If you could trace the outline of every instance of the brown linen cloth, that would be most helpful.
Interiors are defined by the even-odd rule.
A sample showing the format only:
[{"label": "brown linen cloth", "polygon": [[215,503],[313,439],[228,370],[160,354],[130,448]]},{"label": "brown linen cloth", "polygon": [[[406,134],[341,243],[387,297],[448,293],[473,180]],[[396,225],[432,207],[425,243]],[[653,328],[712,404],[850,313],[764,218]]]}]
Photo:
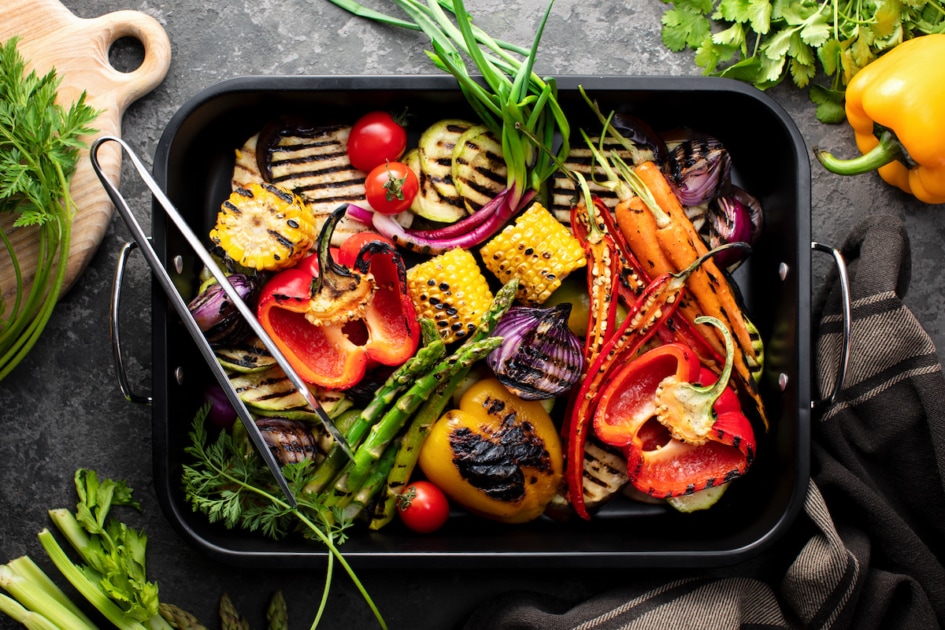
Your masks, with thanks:
[{"label": "brown linen cloth", "polygon": [[[666,628],[894,628],[927,629],[945,626],[945,384],[938,355],[932,341],[902,301],[909,282],[911,263],[908,237],[900,219],[890,216],[869,217],[853,230],[841,249],[850,270],[853,324],[850,364],[844,388],[835,404],[813,415],[811,483],[804,507],[785,542],[755,562],[718,573],[690,572],[658,585],[630,583],[575,605],[539,593],[514,592],[483,603],[468,620],[464,630],[522,630]],[[830,391],[837,368],[841,325],[839,291],[834,271],[815,305],[817,371],[822,391]]]}]

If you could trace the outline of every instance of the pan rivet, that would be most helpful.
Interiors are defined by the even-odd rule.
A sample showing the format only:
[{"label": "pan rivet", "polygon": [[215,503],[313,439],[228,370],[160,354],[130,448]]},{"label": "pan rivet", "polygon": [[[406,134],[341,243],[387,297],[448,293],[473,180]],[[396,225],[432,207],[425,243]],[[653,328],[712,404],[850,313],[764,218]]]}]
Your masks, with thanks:
[{"label": "pan rivet", "polygon": [[788,383],[789,378],[785,373],[780,373],[778,380],[779,386],[782,391],[786,390]]},{"label": "pan rivet", "polygon": [[182,367],[178,366],[174,371],[175,380],[179,385],[183,385],[184,376]]},{"label": "pan rivet", "polygon": [[181,255],[178,255],[173,258],[174,267],[177,273],[180,274],[183,272],[183,259]]},{"label": "pan rivet", "polygon": [[779,266],[778,272],[779,278],[783,281],[787,278],[789,271],[789,267],[786,263],[782,262]]}]

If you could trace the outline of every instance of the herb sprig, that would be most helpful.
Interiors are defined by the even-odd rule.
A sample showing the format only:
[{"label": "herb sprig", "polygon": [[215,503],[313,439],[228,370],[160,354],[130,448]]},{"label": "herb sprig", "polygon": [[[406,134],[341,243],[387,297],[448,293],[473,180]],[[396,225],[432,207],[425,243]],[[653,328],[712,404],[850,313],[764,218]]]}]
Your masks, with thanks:
[{"label": "herb sprig", "polygon": [[18,40],[14,38],[0,44],[0,213],[17,214],[13,228],[36,227],[39,239],[37,269],[29,292],[25,291],[26,278],[9,234],[0,227],[0,238],[16,278],[15,299],[7,305],[0,296],[0,382],[7,376],[32,348],[43,331],[60,296],[66,275],[75,207],[69,192],[69,184],[78,162],[80,150],[85,147],[82,137],[94,133],[90,125],[99,113],[86,103],[85,92],[67,109],[56,102],[60,79],[53,70],[41,77],[34,72],[25,73],[25,61],[17,49]]},{"label": "herb sprig", "polygon": [[184,495],[194,510],[205,514],[211,522],[219,522],[229,529],[239,528],[251,531],[260,531],[271,538],[280,539],[292,531],[300,530],[303,536],[319,540],[328,550],[325,584],[317,613],[311,627],[316,628],[326,608],[335,561],[342,566],[374,614],[382,629],[387,627],[378,609],[351,567],[337,547],[346,540],[345,531],[350,525],[339,510],[327,510],[312,494],[305,491],[306,485],[312,480],[314,468],[310,460],[283,466],[282,470],[299,505],[295,509],[283,499],[281,490],[274,484],[270,471],[254,451],[247,451],[238,438],[223,430],[212,443],[205,426],[210,407],[206,405],[197,412],[190,435],[191,443],[184,451],[197,461],[183,466]]},{"label": "herb sprig", "polygon": [[[667,48],[677,52],[687,49],[695,50],[695,62],[709,75],[728,77],[751,83],[763,90],[789,77],[798,88],[808,88],[811,100],[817,104],[817,118],[826,124],[844,120],[844,89],[854,75],[883,52],[910,38],[924,34],[945,32],[945,8],[940,0],[662,0],[670,5],[662,16],[662,41]],[[819,72],[830,79],[828,86],[813,82]]]}]

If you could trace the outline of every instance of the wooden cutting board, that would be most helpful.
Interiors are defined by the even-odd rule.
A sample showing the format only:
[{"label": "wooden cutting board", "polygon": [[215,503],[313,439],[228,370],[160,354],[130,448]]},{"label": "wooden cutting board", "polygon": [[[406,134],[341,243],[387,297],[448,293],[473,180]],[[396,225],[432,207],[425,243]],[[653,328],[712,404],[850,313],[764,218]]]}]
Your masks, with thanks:
[{"label": "wooden cutting board", "polygon": [[[0,0],[0,41],[5,42],[16,35],[19,39],[17,47],[29,68],[42,76],[54,68],[60,78],[59,99],[64,106],[71,104],[85,90],[88,105],[101,112],[92,125],[98,130],[93,137],[85,138],[87,144],[100,135],[120,136],[122,116],[130,104],[159,85],[168,71],[171,54],[170,42],[164,30],[156,20],[140,11],[118,11],[91,19],[78,18],[57,0]],[[65,283],[67,290],[87,266],[102,240],[114,209],[84,152],[71,184],[71,193],[78,209],[73,222],[72,240]],[[11,227],[14,217],[5,214],[0,217],[0,225],[11,238],[20,261],[24,287],[28,290],[35,275],[38,250],[37,230]],[[142,44],[145,52],[143,63],[132,72],[123,73],[109,64],[109,50],[117,40],[125,37],[135,38]],[[16,277],[6,252],[0,246],[0,290],[9,310],[16,293]],[[106,176],[117,186],[120,174],[121,156],[117,143],[107,143],[98,153]]]}]

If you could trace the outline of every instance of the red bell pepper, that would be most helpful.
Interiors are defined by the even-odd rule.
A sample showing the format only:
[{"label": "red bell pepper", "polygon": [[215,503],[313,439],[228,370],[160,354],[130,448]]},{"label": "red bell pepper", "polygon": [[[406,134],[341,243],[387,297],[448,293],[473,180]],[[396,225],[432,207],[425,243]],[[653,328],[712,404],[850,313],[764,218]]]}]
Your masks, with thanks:
[{"label": "red bell pepper", "polygon": [[381,236],[373,233],[349,237],[333,257],[329,248],[331,234],[344,212],[344,206],[334,212],[326,222],[319,237],[317,252],[304,259],[295,267],[278,273],[263,286],[257,308],[258,320],[305,382],[333,389],[346,389],[360,382],[367,370],[375,364],[400,365],[415,353],[420,339],[420,328],[413,305],[406,291],[404,263],[392,244]]},{"label": "red bell pepper", "polygon": [[728,382],[731,371],[731,349],[721,376],[717,378],[713,372],[701,366],[695,352],[681,344],[666,344],[650,351],[625,366],[616,374],[602,393],[594,416],[594,428],[601,440],[622,449],[627,456],[629,481],[640,491],[662,498],[682,495],[726,483],[744,474],[753,462],[756,444],[750,420],[743,414],[737,394]]}]

